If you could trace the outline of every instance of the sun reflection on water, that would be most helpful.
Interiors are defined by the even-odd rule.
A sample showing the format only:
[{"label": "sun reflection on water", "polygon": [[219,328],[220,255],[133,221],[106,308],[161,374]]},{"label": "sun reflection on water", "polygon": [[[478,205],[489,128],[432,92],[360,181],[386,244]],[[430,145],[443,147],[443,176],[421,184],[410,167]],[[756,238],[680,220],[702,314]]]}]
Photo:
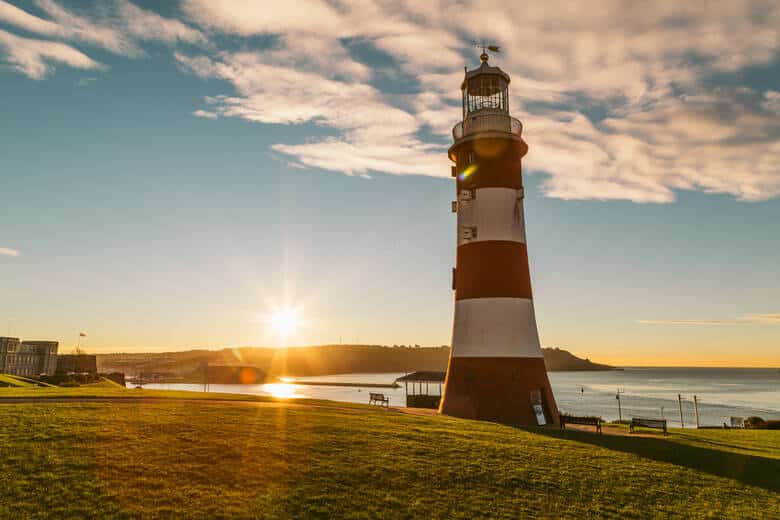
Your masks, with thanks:
[{"label": "sun reflection on water", "polygon": [[297,386],[293,384],[283,382],[281,383],[270,383],[262,385],[261,390],[267,393],[274,397],[281,398],[297,398],[304,397],[296,392]]}]

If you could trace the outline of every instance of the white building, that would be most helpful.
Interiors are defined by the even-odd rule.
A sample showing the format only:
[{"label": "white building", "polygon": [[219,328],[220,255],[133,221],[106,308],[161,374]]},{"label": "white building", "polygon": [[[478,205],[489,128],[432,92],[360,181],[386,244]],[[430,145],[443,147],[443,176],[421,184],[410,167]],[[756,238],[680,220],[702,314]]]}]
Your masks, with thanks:
[{"label": "white building", "polygon": [[53,375],[56,371],[57,361],[58,341],[26,341],[20,342],[19,338],[0,337],[0,373],[23,376]]}]

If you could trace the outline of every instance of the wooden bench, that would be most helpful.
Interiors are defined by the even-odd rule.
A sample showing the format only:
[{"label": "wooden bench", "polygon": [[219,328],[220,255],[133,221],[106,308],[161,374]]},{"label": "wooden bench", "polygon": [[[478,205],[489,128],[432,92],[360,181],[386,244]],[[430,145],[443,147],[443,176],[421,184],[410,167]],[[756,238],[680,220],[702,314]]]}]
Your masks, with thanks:
[{"label": "wooden bench", "polygon": [[637,418],[632,418],[629,427],[630,434],[634,432],[635,427],[639,426],[643,427],[650,428],[662,429],[665,436],[667,433],[667,423],[666,419]]},{"label": "wooden bench", "polygon": [[369,405],[375,404],[379,406],[384,406],[389,408],[389,404],[390,398],[381,393],[369,393]]},{"label": "wooden bench", "polygon": [[596,431],[601,434],[602,433],[601,418],[597,417],[583,416],[575,416],[569,415],[559,414],[560,429],[565,429],[566,424],[592,425],[596,427]]}]

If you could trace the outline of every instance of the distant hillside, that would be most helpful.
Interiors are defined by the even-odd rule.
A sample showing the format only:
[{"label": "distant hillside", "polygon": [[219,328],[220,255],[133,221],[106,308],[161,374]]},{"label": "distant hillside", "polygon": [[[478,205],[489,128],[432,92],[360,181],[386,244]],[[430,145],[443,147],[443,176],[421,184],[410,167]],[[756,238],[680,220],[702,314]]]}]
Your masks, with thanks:
[{"label": "distant hillside", "polygon": [[[446,370],[450,350],[448,346],[423,348],[406,346],[356,345],[326,345],[283,349],[252,347],[229,348],[216,351],[202,350],[162,353],[114,354],[97,354],[98,369],[102,372],[118,371],[131,375],[157,373],[170,380],[201,381],[204,364],[216,365],[257,367],[270,376],[313,376],[346,373],[372,373],[405,372],[420,370]],[[578,358],[566,350],[544,348],[543,352],[548,369],[553,371],[596,370],[609,370],[613,367],[593,363],[586,359]]]},{"label": "distant hillside", "polygon": [[547,369],[551,371],[591,371],[614,370],[617,368],[608,365],[591,362],[588,358],[582,359],[565,350],[557,348],[542,348]]}]

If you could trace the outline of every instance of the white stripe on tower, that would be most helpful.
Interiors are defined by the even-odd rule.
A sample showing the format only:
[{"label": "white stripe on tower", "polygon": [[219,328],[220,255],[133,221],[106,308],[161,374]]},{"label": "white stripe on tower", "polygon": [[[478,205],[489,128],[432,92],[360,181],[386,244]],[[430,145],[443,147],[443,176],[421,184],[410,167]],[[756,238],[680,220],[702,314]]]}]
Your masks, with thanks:
[{"label": "white stripe on tower", "polygon": [[475,298],[456,301],[452,350],[452,357],[504,357],[513,358],[542,357],[533,304],[532,300],[521,298]]},{"label": "white stripe on tower", "polygon": [[[458,228],[458,245],[482,241],[508,241],[526,243],[524,219],[524,212],[522,191],[510,188],[501,188],[480,188],[472,190],[466,190],[459,195]],[[463,232],[468,229],[476,229],[476,234]]]}]

